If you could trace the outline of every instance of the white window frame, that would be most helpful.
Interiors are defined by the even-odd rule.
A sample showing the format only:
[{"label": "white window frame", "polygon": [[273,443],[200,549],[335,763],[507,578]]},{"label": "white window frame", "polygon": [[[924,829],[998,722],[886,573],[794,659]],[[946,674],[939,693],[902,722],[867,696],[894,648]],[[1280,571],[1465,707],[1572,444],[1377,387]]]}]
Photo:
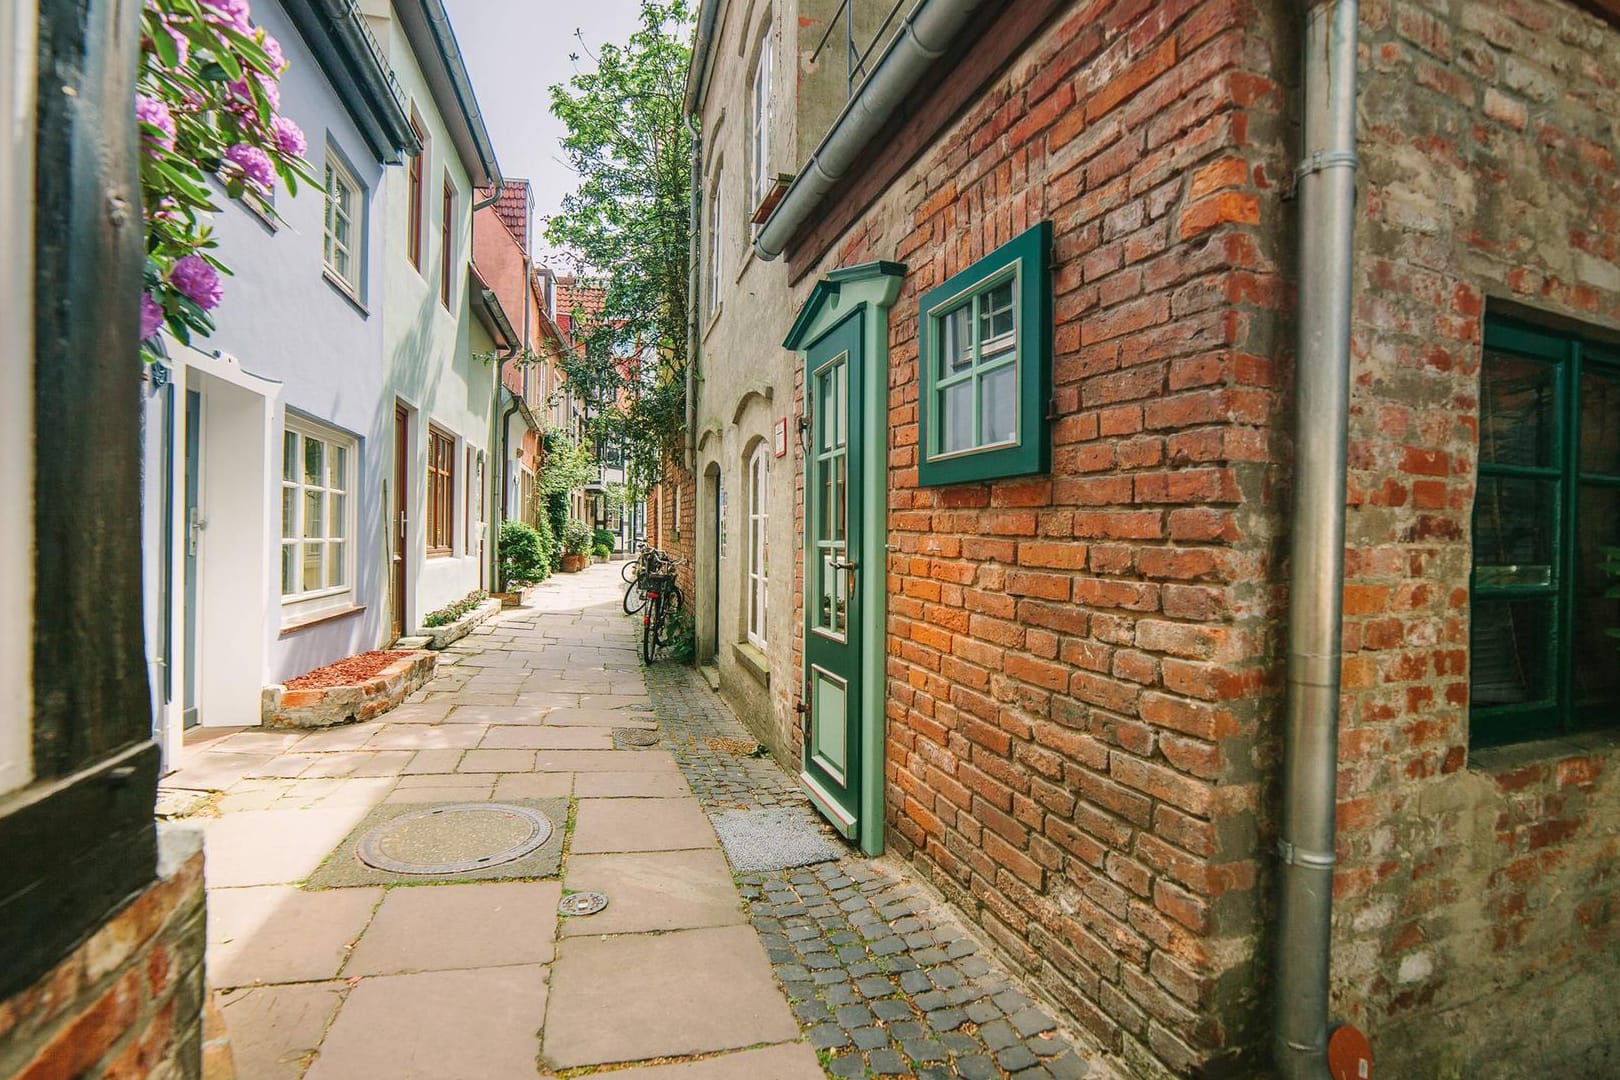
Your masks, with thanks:
[{"label": "white window frame", "polygon": [[[286,522],[285,496],[280,510],[281,524],[278,558],[285,561],[287,548],[293,548],[293,568],[301,586],[304,569],[303,548],[310,543],[322,543],[321,587],[281,593],[284,622],[298,621],[325,611],[347,608],[354,605],[356,570],[358,441],[348,434],[289,413],[283,426],[282,463],[279,487],[283,492],[292,491],[293,523]],[[315,491],[322,492],[325,535],[319,538],[304,537],[306,496]],[[306,443],[310,441],[322,444],[323,484],[309,484],[305,473]],[[343,585],[327,585],[333,543],[341,545]],[[343,475],[334,481],[331,470],[332,451],[341,448],[344,452]],[[296,457],[288,473],[287,436],[296,436]],[[332,513],[332,495],[343,496],[343,510],[339,516]],[[278,589],[286,586],[281,577],[282,561],[278,561]]]},{"label": "white window frame", "polygon": [[673,488],[673,516],[672,531],[673,537],[677,540],[681,539],[682,494],[682,487],[677,483]]},{"label": "white window frame", "polygon": [[724,239],[721,195],[723,172],[717,170],[710,195],[709,216],[709,282],[707,311],[711,317],[719,312],[720,306],[720,294],[723,281],[723,243]]},{"label": "white window frame", "polygon": [[757,210],[771,190],[772,178],[769,170],[771,118],[771,85],[773,58],[772,36],[768,26],[762,38],[755,69],[752,91],[752,123],[750,144],[753,180],[749,210],[750,216]]},{"label": "white window frame", "polygon": [[768,547],[769,447],[767,442],[761,441],[750,455],[747,468],[747,541],[746,594],[748,605],[746,628],[747,641],[763,652],[767,647],[768,601]]},{"label": "white window frame", "polygon": [[[365,191],[337,154],[328,148],[325,164],[326,171],[323,222],[323,258],[325,270],[331,278],[358,300],[361,293],[360,285],[364,247],[365,209]],[[347,216],[350,240],[344,244],[336,236],[336,218],[341,212],[334,191],[334,183],[348,190],[351,198],[351,211]],[[336,254],[340,249],[347,258],[350,272],[346,275],[339,267]]]}]

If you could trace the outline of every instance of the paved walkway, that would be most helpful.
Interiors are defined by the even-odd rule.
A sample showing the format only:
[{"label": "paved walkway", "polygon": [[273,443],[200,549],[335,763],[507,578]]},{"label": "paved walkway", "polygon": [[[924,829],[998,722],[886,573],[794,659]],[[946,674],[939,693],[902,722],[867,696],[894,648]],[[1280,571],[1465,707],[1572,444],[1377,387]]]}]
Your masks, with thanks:
[{"label": "paved walkway", "polygon": [[[803,804],[793,780],[768,759],[746,757],[747,733],[691,671],[667,662],[643,670],[636,653],[638,622],[622,617],[617,563],[543,584],[532,607],[505,613],[444,653],[436,680],[381,720],[307,735],[254,729],[208,730],[189,742],[182,769],[164,780],[165,800],[202,821],[207,834],[209,977],[240,1080],[329,1080],[414,1078],[496,1080],[610,1071],[615,1080],[803,1080],[831,1076],[1100,1077],[943,908],[886,862],[852,856],[805,870],[733,876],[704,811]],[[410,884],[385,874],[344,883],[358,827],[426,806],[496,801],[547,811],[560,835],[561,877]],[[590,917],[558,917],[560,899],[579,890],[606,893],[609,907]],[[633,737],[656,729],[657,745],[639,749]]]}]

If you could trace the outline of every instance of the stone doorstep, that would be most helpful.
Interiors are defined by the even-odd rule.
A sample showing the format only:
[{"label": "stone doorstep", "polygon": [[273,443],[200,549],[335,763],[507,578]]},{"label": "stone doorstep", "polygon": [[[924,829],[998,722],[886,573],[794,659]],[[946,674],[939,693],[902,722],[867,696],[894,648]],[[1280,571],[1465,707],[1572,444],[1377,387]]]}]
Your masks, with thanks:
[{"label": "stone doorstep", "polygon": [[324,688],[289,690],[278,684],[264,688],[261,697],[261,722],[267,728],[300,729],[318,729],[373,719],[397,707],[411,694],[433,679],[438,659],[436,652],[417,650],[411,656],[394,661],[374,676],[360,683]]}]

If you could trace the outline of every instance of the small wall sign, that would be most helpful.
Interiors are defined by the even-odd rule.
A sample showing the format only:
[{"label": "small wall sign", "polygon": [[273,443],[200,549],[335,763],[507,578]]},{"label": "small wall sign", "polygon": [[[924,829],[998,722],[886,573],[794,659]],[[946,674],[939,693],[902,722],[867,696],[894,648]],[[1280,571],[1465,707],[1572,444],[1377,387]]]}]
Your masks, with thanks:
[{"label": "small wall sign", "polygon": [[776,421],[774,431],[774,455],[778,458],[784,457],[787,453],[788,443],[788,422],[786,417],[781,417]]}]

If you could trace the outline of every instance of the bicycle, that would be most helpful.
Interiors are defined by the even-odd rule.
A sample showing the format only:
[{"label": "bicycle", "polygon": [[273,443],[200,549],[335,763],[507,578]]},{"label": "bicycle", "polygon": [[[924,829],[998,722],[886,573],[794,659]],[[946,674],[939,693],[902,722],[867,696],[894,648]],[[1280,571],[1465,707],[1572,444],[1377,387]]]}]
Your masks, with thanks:
[{"label": "bicycle", "polygon": [[643,611],[643,657],[647,664],[653,663],[658,648],[668,646],[673,642],[675,626],[685,607],[685,598],[675,581],[674,560],[666,558],[667,568],[637,578],[645,581],[645,607]]},{"label": "bicycle", "polygon": [[643,545],[635,560],[626,563],[621,573],[627,584],[622,604],[625,614],[630,615],[642,610],[647,601],[646,588],[649,577],[662,571],[672,571],[674,563],[672,559],[658,549]]}]

